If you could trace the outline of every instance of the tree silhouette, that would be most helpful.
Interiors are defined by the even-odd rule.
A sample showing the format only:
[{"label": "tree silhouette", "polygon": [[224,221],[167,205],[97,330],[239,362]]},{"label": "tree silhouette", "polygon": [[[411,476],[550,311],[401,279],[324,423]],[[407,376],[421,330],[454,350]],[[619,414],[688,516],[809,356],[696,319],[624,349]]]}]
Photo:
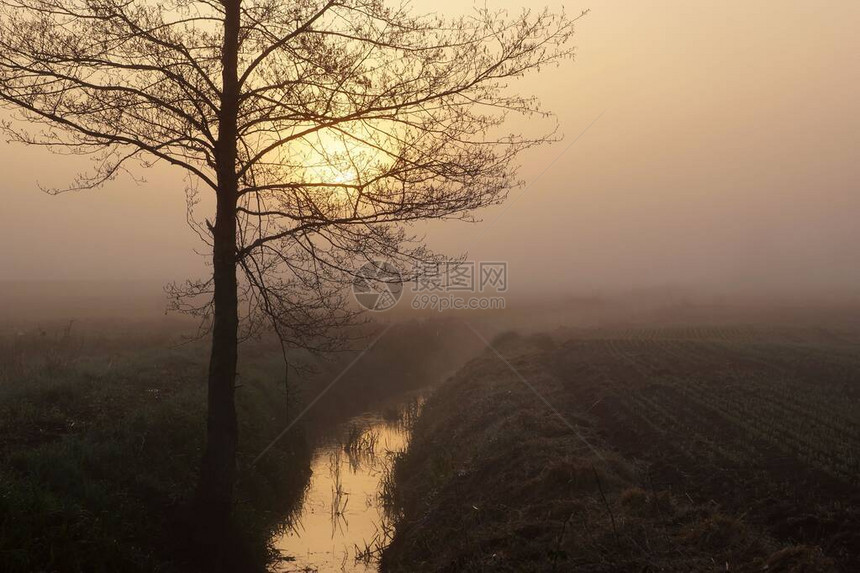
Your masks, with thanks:
[{"label": "tree silhouette", "polygon": [[2,126],[14,141],[91,156],[92,169],[76,177],[68,189],[94,188],[133,168],[163,162],[183,169],[187,176],[190,209],[201,191],[214,194],[217,206],[213,221],[191,222],[212,251],[212,279],[184,284],[177,295],[198,295],[177,306],[211,318],[207,440],[196,499],[210,520],[221,524],[229,518],[236,469],[237,429],[234,396],[238,340],[243,336],[271,326],[288,345],[324,347],[353,315],[340,288],[362,262],[372,260],[417,260],[431,256],[407,230],[410,222],[424,219],[470,218],[475,209],[500,202],[517,182],[513,160],[521,151],[549,140],[551,135],[526,136],[506,133],[503,123],[510,114],[545,115],[535,99],[510,92],[508,81],[572,55],[568,42],[575,19],[541,10],[514,16],[480,7],[461,18],[414,15],[405,4],[390,6],[378,0],[0,0],[0,101],[20,116]]}]

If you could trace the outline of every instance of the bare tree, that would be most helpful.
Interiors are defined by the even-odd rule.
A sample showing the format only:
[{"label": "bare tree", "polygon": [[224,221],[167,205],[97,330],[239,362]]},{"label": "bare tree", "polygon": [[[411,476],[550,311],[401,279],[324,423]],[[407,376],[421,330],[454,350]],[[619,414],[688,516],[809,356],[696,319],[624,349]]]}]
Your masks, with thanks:
[{"label": "bare tree", "polygon": [[193,208],[199,190],[214,193],[217,203],[214,221],[191,222],[212,250],[212,278],[187,284],[179,293],[203,295],[207,304],[193,309],[212,318],[208,395],[208,435],[197,498],[211,520],[225,521],[229,516],[236,471],[237,427],[234,398],[239,336],[271,326],[288,345],[324,345],[352,315],[340,288],[363,260],[418,260],[430,256],[407,230],[410,222],[424,219],[470,218],[475,209],[500,202],[517,182],[513,160],[522,151],[551,139],[546,133],[534,137],[507,133],[503,125],[509,114],[545,115],[536,100],[508,91],[508,81],[570,56],[573,19],[545,11],[525,11],[515,17],[481,7],[458,19],[412,14],[406,3],[389,6],[378,0],[0,0],[0,101],[21,116],[2,125],[14,141],[93,156],[93,169],[77,177],[69,189],[94,188],[137,166],[163,162],[183,169],[188,177],[189,208]]}]

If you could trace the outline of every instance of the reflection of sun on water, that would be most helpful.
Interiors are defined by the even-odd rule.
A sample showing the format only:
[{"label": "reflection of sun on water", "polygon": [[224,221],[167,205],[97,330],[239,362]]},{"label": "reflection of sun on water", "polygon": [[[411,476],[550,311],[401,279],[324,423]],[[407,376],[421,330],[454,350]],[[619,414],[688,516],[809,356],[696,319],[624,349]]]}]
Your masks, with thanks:
[{"label": "reflection of sun on water", "polygon": [[339,571],[350,573],[369,573],[378,571],[380,552],[390,540],[393,532],[391,518],[385,500],[390,500],[391,474],[396,456],[406,450],[414,423],[418,418],[424,403],[424,395],[401,396],[400,401],[376,412],[359,415],[341,425],[326,439],[317,444],[311,463],[312,474],[299,513],[290,517],[288,530],[273,539],[273,546],[285,556],[291,556],[292,560],[283,562],[274,570],[280,573],[297,573]]},{"label": "reflection of sun on water", "polygon": [[400,427],[393,426],[373,416],[363,416],[354,419],[375,436],[374,451],[356,458],[344,452],[344,445],[338,440],[321,447],[316,451],[312,461],[312,475],[300,514],[295,517],[292,528],[274,540],[275,548],[294,559],[281,564],[277,571],[285,573],[313,571],[345,571],[351,573],[368,573],[378,570],[378,563],[361,558],[361,548],[372,547],[384,532],[385,513],[380,496],[381,480],[393,461],[392,454],[404,450],[408,441],[408,431]]}]

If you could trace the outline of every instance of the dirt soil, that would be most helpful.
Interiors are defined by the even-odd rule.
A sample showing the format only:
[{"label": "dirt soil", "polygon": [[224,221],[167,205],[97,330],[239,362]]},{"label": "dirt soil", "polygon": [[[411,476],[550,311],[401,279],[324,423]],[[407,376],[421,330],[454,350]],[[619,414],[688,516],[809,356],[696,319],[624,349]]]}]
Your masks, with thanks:
[{"label": "dirt soil", "polygon": [[860,360],[854,335],[808,330],[721,327],[660,329],[564,331],[538,336],[503,335],[492,342],[498,354],[488,349],[441,386],[427,404],[406,454],[397,462],[391,503],[397,514],[396,536],[383,557],[383,571],[860,571],[860,520],[858,514]]}]

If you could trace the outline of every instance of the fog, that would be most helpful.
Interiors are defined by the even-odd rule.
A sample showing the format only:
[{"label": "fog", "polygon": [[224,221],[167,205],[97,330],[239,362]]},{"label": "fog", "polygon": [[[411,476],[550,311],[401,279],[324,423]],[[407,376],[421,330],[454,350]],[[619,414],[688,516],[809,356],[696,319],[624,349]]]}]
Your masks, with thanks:
[{"label": "fog", "polygon": [[[860,134],[860,42],[855,35],[860,9],[856,2],[629,1],[564,2],[571,15],[592,8],[576,29],[577,58],[513,86],[521,92],[536,94],[556,116],[565,140],[524,156],[520,174],[526,185],[512,193],[507,205],[482,212],[483,224],[435,223],[417,228],[432,246],[448,254],[468,253],[470,260],[507,260],[511,296],[587,295],[669,289],[719,296],[843,297],[860,289],[860,225],[860,162],[856,161]],[[147,295],[159,297],[161,283],[204,273],[203,245],[186,225],[182,174],[159,166],[142,173],[146,183],[120,177],[102,189],[53,197],[40,192],[36,185],[62,185],[86,160],[0,143],[0,191],[4,199],[0,217],[0,277],[5,281],[139,281]],[[421,1],[415,7],[453,13],[464,8],[455,0]],[[523,2],[489,3],[514,8]]]},{"label": "fog", "polygon": [[[226,127],[215,151],[221,211],[205,183],[191,216],[217,246],[217,302],[207,289],[212,252],[188,221],[185,171],[162,164],[121,174],[97,190],[51,194],[91,167],[86,157],[0,142],[0,571],[232,571],[385,573],[447,571],[860,571],[860,58],[858,0],[402,0],[418,11],[463,16],[475,7],[563,11],[576,20],[576,58],[533,70],[566,50],[567,19],[454,21],[450,36],[390,10],[400,0],[184,2],[0,1],[0,96],[64,122],[95,112],[97,138],[116,141],[151,131],[173,162],[204,156],[185,129],[209,140],[212,120]],[[461,112],[470,97],[508,113],[523,100],[499,98],[494,85],[522,68],[532,73],[508,86],[518,96],[535,96],[554,117],[509,117],[508,133],[488,133],[488,142],[556,141],[518,156],[518,186],[503,203],[473,214],[479,222],[427,220],[408,229],[432,250],[475,266],[408,268],[409,285],[385,264],[343,269],[360,255],[387,253],[408,265],[416,251],[395,252],[400,236],[379,231],[383,224],[419,214],[444,214],[466,205],[459,178],[470,175],[478,205],[491,201],[504,174],[479,142],[463,142],[489,124]],[[325,130],[357,129],[351,136],[312,135],[328,114],[341,114]],[[237,210],[228,162],[238,164],[245,193]],[[84,104],[64,84],[111,93]],[[307,168],[302,186],[278,176]],[[207,48],[214,29],[223,31],[221,50]],[[155,118],[182,96],[165,125]],[[162,26],[157,10],[182,13]],[[0,109],[0,126],[22,120]],[[240,218],[238,247],[229,218]]]}]

